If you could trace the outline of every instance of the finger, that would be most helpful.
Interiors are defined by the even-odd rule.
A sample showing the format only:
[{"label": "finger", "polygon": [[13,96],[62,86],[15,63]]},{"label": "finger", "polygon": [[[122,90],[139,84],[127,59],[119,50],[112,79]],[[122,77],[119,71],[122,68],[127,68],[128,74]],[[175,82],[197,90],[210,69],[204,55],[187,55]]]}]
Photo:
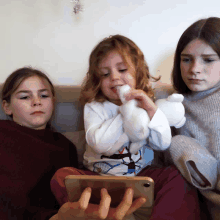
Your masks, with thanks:
[{"label": "finger", "polygon": [[128,188],[125,192],[124,196],[121,202],[116,209],[115,216],[114,214],[115,219],[123,219],[130,207],[131,207],[133,199],[133,194],[134,192],[132,188]]},{"label": "finger", "polygon": [[99,216],[99,218],[104,219],[107,217],[109,211],[111,200],[111,199],[110,195],[109,195],[107,190],[104,188],[102,189],[101,190],[101,199],[98,212]]},{"label": "finger", "polygon": [[124,93],[124,97],[126,101],[128,101],[132,99],[131,97],[131,93],[129,92],[125,94]]},{"label": "finger", "polygon": [[142,107],[142,104],[141,104],[142,102],[149,105],[154,105],[153,101],[151,99],[144,91],[140,90],[132,90],[130,94],[124,98],[128,101],[134,99],[136,99],[138,101],[138,105],[140,105],[139,107]]},{"label": "finger", "polygon": [[90,198],[91,198],[91,191],[92,191],[90,187],[87,187],[83,192],[81,195],[81,196],[78,202],[79,203],[79,207],[84,210],[86,210],[88,206]]},{"label": "finger", "polygon": [[138,209],[146,202],[146,198],[142,197],[137,199],[132,203],[132,204],[128,211],[127,211],[126,215],[130,215],[131,214]]},{"label": "finger", "polygon": [[125,94],[125,99],[128,101],[134,99],[139,99],[144,95],[142,93],[144,92],[140,90],[131,90],[130,92]]}]

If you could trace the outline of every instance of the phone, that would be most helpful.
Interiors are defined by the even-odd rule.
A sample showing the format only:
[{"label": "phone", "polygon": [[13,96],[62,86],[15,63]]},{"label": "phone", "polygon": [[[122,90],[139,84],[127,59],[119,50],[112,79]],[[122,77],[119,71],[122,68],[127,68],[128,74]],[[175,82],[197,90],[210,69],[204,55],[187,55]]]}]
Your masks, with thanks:
[{"label": "phone", "polygon": [[146,202],[142,207],[152,207],[154,200],[154,182],[152,178],[148,177],[141,177],[137,176],[133,177],[117,176],[102,176],[80,175],[68,175],[65,179],[65,185],[67,190],[69,201],[73,202],[78,201],[81,195],[85,188],[91,187],[92,191],[92,194],[90,199],[90,203],[96,204],[100,204],[101,194],[100,190],[105,187],[108,191],[108,192],[111,197],[111,207],[117,207],[122,200],[126,189],[130,187],[134,190],[134,194],[133,199],[137,198],[142,197],[146,198]]}]

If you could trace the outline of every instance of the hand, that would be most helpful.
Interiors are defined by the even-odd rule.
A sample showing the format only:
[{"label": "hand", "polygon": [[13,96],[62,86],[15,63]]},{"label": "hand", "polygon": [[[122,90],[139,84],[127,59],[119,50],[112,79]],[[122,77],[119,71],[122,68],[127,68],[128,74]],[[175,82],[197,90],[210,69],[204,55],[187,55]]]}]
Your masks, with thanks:
[{"label": "hand", "polygon": [[92,190],[89,186],[83,192],[78,202],[68,202],[63,205],[55,216],[54,216],[49,220],[58,220],[85,219],[96,220],[94,219],[122,220],[126,216],[131,214],[140,207],[146,202],[146,198],[142,198],[136,199],[132,204],[133,198],[133,190],[130,188],[127,189],[123,198],[123,199],[117,208],[110,208],[111,198],[106,189],[103,188],[101,191],[101,200],[99,205],[91,204],[89,202],[91,195]]},{"label": "hand", "polygon": [[145,109],[148,113],[150,119],[152,119],[152,118],[155,113],[157,109],[157,106],[155,104],[147,95],[143,90],[137,90],[133,89],[125,95],[125,99],[128,101],[134,99],[136,99],[138,103],[138,107]]}]

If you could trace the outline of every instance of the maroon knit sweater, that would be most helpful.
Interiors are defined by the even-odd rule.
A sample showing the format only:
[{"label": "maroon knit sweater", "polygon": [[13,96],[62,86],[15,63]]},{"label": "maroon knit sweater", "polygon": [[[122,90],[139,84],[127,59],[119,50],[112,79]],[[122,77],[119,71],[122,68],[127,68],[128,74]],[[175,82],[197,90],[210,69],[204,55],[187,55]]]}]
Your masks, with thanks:
[{"label": "maroon knit sweater", "polygon": [[60,133],[54,132],[48,129],[42,130],[35,130],[21,126],[12,121],[0,120],[0,219],[3,220],[19,219],[17,220],[35,219],[39,220],[44,219],[48,219],[55,213],[59,207],[50,189],[50,180],[57,169],[67,166],[72,166],[77,167],[78,165],[76,149],[74,145]]}]

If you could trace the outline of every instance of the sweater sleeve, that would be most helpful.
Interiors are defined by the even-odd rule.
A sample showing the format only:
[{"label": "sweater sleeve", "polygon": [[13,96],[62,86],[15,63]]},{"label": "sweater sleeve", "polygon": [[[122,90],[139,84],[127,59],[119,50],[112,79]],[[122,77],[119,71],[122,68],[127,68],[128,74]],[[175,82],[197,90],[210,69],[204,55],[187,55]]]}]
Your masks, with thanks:
[{"label": "sweater sleeve", "polygon": [[150,130],[149,139],[149,143],[151,147],[155,150],[165,150],[170,146],[171,142],[171,129],[169,125],[169,123],[166,117],[162,111],[158,108],[156,112],[148,125]]},{"label": "sweater sleeve", "polygon": [[84,110],[84,120],[87,144],[94,149],[97,153],[106,155],[115,153],[115,152],[121,148],[121,147],[128,139],[127,135],[124,133],[123,126],[123,121],[120,113],[119,113],[111,118],[109,118],[104,109],[105,108],[101,109],[101,106],[95,105],[97,106],[94,106],[86,104]]},{"label": "sweater sleeve", "polygon": [[69,166],[73,167],[78,168],[78,158],[76,146],[67,138],[62,134],[58,132],[55,132],[54,135],[55,142],[54,144],[61,147],[63,146],[65,150],[66,154],[69,158],[68,158],[69,160],[68,161],[66,156],[65,160],[60,160],[61,164],[59,166],[59,161],[55,161],[54,164],[56,164],[56,169],[58,169],[65,166]]},{"label": "sweater sleeve", "polygon": [[174,163],[180,171],[183,176],[192,184],[196,187],[203,190],[211,189],[215,188],[217,182],[218,176],[218,162],[208,150],[204,148],[193,138],[182,135],[178,135],[174,137],[173,136],[171,145],[169,149],[170,154],[172,159]]}]

